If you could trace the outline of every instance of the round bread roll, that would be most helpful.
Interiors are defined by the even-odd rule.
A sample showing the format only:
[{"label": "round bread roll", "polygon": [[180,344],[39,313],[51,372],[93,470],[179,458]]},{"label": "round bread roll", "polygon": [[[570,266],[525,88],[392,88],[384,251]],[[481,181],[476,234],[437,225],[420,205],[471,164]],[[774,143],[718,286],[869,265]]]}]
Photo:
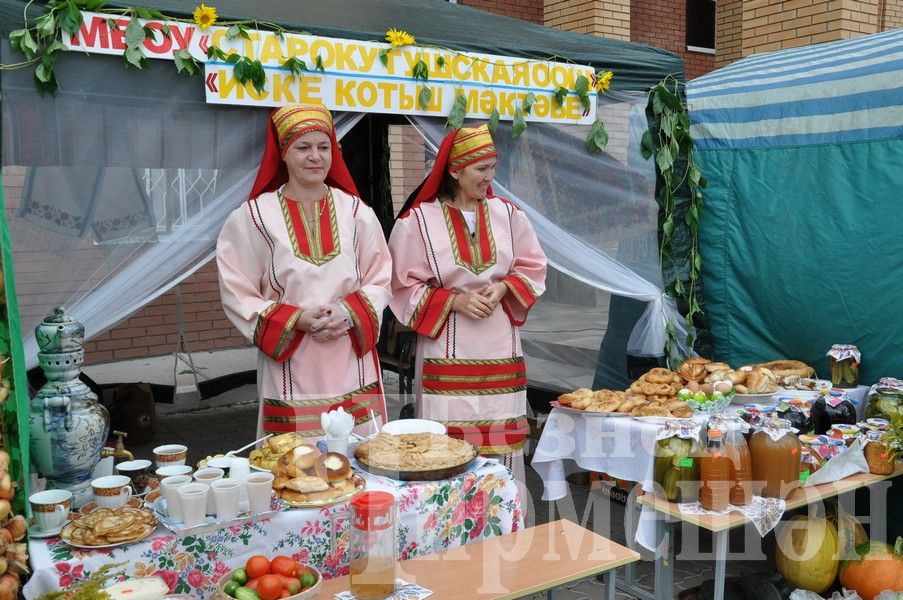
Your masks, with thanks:
[{"label": "round bread roll", "polygon": [[727,363],[719,362],[710,362],[705,364],[705,368],[709,373],[713,373],[717,371],[727,371],[732,369]]},{"label": "round bread roll", "polygon": [[310,469],[314,466],[321,452],[314,446],[306,444],[302,444],[293,448],[281,456],[277,461],[277,465],[286,466],[290,464],[302,470]]},{"label": "round bread roll", "polygon": [[347,457],[339,453],[333,452],[329,452],[319,457],[315,466],[319,478],[321,471],[323,474],[322,478],[331,483],[337,483],[349,478],[352,474],[352,469],[349,461]]}]

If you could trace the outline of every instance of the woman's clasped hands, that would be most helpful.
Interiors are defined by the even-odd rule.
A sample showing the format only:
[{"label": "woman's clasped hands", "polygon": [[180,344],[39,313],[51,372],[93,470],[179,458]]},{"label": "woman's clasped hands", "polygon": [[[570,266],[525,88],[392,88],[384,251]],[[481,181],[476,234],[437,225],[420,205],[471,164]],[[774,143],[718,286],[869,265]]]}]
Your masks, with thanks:
[{"label": "woman's clasped hands", "polygon": [[495,309],[508,291],[506,284],[500,282],[498,283],[488,284],[471,293],[460,293],[456,295],[452,308],[456,312],[474,319],[482,319],[488,317]]},{"label": "woman's clasped hands", "polygon": [[335,303],[330,305],[304,310],[299,317],[295,324],[295,329],[309,333],[315,341],[325,341],[343,336],[352,326],[351,316],[345,306],[340,303]]}]

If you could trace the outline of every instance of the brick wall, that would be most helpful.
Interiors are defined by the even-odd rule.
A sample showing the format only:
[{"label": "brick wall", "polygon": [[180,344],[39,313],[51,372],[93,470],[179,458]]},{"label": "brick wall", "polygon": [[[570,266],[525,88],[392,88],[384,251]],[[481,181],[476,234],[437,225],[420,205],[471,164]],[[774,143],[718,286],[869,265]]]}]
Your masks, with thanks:
[{"label": "brick wall", "polygon": [[899,28],[903,28],[903,0],[884,0],[882,10],[880,27],[879,30],[884,31]]},{"label": "brick wall", "polygon": [[458,4],[534,23],[539,24],[543,24],[543,0],[458,0]]},{"label": "brick wall", "polygon": [[[733,4],[718,5],[718,24],[726,29],[718,34],[718,40],[727,37],[735,43],[737,26],[741,27],[741,56],[850,38],[878,31],[879,0],[748,0],[743,3],[739,26],[736,8]],[[736,49],[732,44],[729,55],[721,56],[719,46],[719,66],[737,58]]]},{"label": "brick wall", "polygon": [[742,57],[742,26],[743,0],[721,0],[716,3],[716,53],[714,63],[715,68],[723,67]]},{"label": "brick wall", "polygon": [[[175,351],[179,338],[179,319],[176,293],[173,289],[109,330],[98,335],[85,345],[86,363],[91,364],[119,360],[165,355]],[[215,262],[211,261],[180,285],[184,318],[184,336],[192,352],[224,349],[249,345],[227,318],[222,308]]]},{"label": "brick wall", "polygon": [[609,0],[605,1],[597,0],[544,0],[544,22],[546,26],[556,28],[575,33],[594,35],[615,39],[630,40],[630,0]]},{"label": "brick wall", "polygon": [[686,41],[686,0],[632,0],[631,5],[631,41],[654,46],[671,51],[681,56],[685,61],[686,77],[688,81],[715,69],[715,54],[688,51]]}]

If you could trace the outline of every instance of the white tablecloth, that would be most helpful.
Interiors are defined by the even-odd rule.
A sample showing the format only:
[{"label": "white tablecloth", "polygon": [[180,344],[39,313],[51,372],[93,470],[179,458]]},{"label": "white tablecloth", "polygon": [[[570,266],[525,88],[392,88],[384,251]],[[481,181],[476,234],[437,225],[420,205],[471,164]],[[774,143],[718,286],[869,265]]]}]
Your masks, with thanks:
[{"label": "white tablecloth", "polygon": [[[531,463],[544,482],[543,501],[556,501],[568,495],[567,476],[575,472],[590,471],[605,473],[615,478],[639,483],[646,492],[653,492],[653,457],[657,431],[661,425],[642,422],[631,417],[604,417],[553,408],[547,419]],[[635,539],[646,548],[654,549],[654,511],[644,507],[641,513]],[[864,418],[868,385],[845,390],[854,403],[860,420]],[[815,398],[813,394],[783,391],[771,397],[775,403],[780,396],[797,395]],[[694,419],[703,424],[708,420],[708,415],[699,415]],[[728,410],[739,411],[743,406],[731,405]]]},{"label": "white tablecloth", "polygon": [[[333,507],[285,510],[266,520],[247,522],[207,534],[178,537],[160,525],[150,538],[140,543],[103,550],[82,551],[68,546],[57,537],[28,542],[33,574],[23,591],[27,598],[34,598],[48,592],[66,588],[73,583],[86,578],[103,564],[125,562],[125,574],[130,577],[161,576],[170,586],[170,591],[205,598],[211,594],[219,577],[245,563],[250,556],[261,554],[270,557],[283,554],[316,566],[327,578],[347,574],[349,565],[347,549],[349,537],[346,501]],[[396,496],[398,547],[400,560],[420,556],[524,528],[524,519],[517,486],[509,470],[497,462],[478,459],[484,463],[474,470],[451,479],[434,482],[404,483],[365,474],[367,489],[389,491]]]}]

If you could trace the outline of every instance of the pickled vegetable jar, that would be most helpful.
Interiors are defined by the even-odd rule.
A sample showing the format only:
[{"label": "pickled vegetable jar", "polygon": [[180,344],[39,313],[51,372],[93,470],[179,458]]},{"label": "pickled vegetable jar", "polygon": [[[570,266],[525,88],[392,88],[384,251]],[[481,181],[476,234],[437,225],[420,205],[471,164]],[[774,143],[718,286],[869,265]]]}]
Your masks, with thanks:
[{"label": "pickled vegetable jar", "polygon": [[836,387],[845,388],[856,388],[859,384],[859,365],[861,361],[861,355],[858,349],[855,345],[840,344],[835,344],[827,354],[829,361],[832,385]]},{"label": "pickled vegetable jar", "polygon": [[704,450],[699,437],[700,428],[698,424],[673,421],[668,421],[658,432],[654,456],[654,466],[653,479],[656,485],[656,492],[672,502],[692,502],[698,498],[699,460]]},{"label": "pickled vegetable jar", "polygon": [[866,412],[866,418],[879,418],[888,419],[893,413],[903,414],[903,381],[890,377],[880,378],[878,383],[873,387],[869,396]]}]

